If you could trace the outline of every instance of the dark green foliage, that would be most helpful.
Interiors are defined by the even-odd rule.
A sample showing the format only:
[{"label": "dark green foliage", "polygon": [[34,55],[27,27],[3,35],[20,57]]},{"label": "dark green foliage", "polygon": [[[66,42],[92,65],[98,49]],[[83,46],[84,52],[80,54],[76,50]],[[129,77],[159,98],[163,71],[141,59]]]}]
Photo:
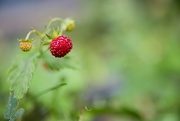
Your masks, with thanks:
[{"label": "dark green foliage", "polygon": [[18,106],[18,101],[14,96],[13,94],[10,94],[7,105],[6,106],[6,110],[4,116],[6,119],[10,119],[13,115],[15,113],[16,109]]},{"label": "dark green foliage", "polygon": [[21,108],[17,110],[18,105],[19,103],[17,99],[15,98],[14,94],[10,94],[7,105],[6,104],[6,109],[4,115],[5,118],[8,119],[10,120],[8,121],[14,121],[18,118],[22,116],[24,112],[24,110],[25,109]]},{"label": "dark green foliage", "polygon": [[20,117],[24,114],[24,110],[25,109],[21,108],[16,111],[16,112],[9,121],[14,121],[19,117]]}]

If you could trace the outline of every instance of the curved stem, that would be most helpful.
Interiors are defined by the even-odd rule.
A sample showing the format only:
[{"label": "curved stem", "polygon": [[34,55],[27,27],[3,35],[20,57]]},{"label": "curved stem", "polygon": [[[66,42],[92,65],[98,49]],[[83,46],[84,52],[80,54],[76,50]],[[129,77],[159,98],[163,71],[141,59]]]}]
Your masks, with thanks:
[{"label": "curved stem", "polygon": [[58,21],[63,22],[64,20],[60,18],[54,18],[47,24],[46,29],[46,31],[49,29],[52,24]]},{"label": "curved stem", "polygon": [[34,29],[31,30],[31,32],[30,30],[26,36],[25,40],[28,40],[30,35],[33,33],[34,33],[42,39],[42,34],[38,31]]},{"label": "curved stem", "polygon": [[30,30],[26,36],[25,40],[28,40],[30,35],[36,31],[33,29],[31,31]]}]

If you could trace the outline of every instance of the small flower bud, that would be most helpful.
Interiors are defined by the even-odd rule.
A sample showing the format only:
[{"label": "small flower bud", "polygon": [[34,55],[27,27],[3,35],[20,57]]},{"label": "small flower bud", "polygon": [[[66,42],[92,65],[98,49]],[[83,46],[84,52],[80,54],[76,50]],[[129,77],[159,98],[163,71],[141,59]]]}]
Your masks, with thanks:
[{"label": "small flower bud", "polygon": [[75,27],[75,22],[73,20],[69,19],[67,20],[66,21],[67,24],[66,31],[72,31]]}]

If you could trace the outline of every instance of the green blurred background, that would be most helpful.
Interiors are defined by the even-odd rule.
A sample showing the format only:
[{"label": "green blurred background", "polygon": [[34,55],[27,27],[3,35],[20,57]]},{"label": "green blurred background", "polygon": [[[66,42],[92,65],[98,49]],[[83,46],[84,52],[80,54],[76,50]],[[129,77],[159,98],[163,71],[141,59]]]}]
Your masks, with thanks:
[{"label": "green blurred background", "polygon": [[[50,19],[54,17],[60,17],[64,18],[71,17],[76,21],[76,29],[71,33],[63,33],[72,39],[74,46],[70,55],[73,56],[74,62],[73,64],[78,66],[78,70],[64,69],[58,72],[48,71],[39,63],[33,78],[28,94],[22,99],[20,107],[25,107],[25,112],[22,121],[78,121],[78,117],[82,117],[79,121],[180,121],[180,41],[180,0],[49,0],[0,0],[0,60],[1,64],[0,69],[0,120],[5,121],[3,115],[9,94],[9,84],[7,81],[7,71],[13,61],[22,53],[19,48],[17,38],[24,38],[31,27],[35,28],[41,31]],[[43,95],[35,99],[30,97],[43,91],[56,85],[61,81],[65,81],[67,85]]]}]

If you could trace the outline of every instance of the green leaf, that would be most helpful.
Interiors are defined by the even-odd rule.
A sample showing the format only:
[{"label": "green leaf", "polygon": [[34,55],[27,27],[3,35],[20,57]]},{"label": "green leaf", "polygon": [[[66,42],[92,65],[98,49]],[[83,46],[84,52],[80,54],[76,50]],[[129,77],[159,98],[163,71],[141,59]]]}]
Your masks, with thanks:
[{"label": "green leaf", "polygon": [[35,70],[35,65],[33,60],[31,59],[29,60],[23,61],[22,63],[16,64],[11,67],[8,73],[8,81],[12,83],[11,84],[10,90],[15,92],[14,93],[15,97],[18,99],[22,98],[27,91],[30,85],[30,82],[32,78],[33,73]]},{"label": "green leaf", "polygon": [[13,94],[10,94],[7,105],[6,104],[6,109],[4,115],[4,116],[6,119],[10,119],[15,112],[16,109],[18,105],[18,101],[14,96]]},{"label": "green leaf", "polygon": [[47,53],[43,55],[44,63],[46,67],[47,68],[51,70],[53,70],[57,71],[65,68],[76,69],[78,68],[77,63],[75,63],[75,61],[70,57],[66,55],[66,56],[62,58],[58,58],[52,57],[53,56],[49,53]]},{"label": "green leaf", "polygon": [[19,109],[18,109],[11,119],[8,121],[15,121],[18,117],[22,117],[23,113],[24,115],[24,110],[25,109],[21,108]]},{"label": "green leaf", "polygon": [[58,26],[57,30],[53,29],[53,38],[55,38],[60,35],[60,28]]},{"label": "green leaf", "polygon": [[55,39],[53,37],[47,34],[45,35],[49,38],[47,39],[52,39],[50,40]]}]

